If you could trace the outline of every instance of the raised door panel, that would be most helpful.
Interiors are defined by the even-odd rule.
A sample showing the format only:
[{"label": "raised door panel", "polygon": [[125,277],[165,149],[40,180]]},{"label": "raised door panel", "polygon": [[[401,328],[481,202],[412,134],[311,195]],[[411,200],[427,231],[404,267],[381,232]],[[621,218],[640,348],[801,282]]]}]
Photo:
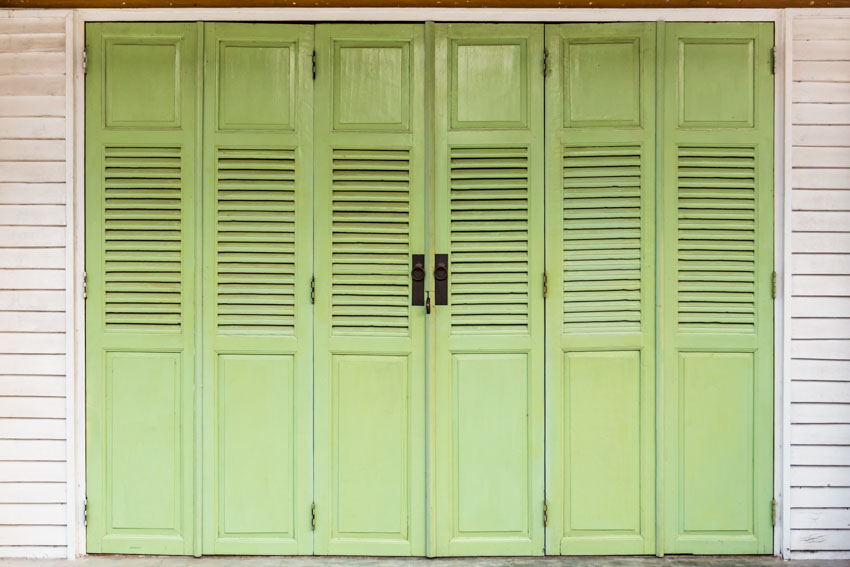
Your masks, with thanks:
[{"label": "raised door panel", "polygon": [[411,306],[411,254],[423,254],[425,232],[424,25],[320,25],[316,27],[315,246],[316,277],[315,394],[315,475],[316,553],[339,555],[422,555],[425,551],[425,359],[424,308]]},{"label": "raised door panel", "polygon": [[449,255],[446,305],[435,300],[436,329],[434,379],[435,497],[435,550],[438,555],[535,555],[543,553],[543,308],[541,295],[543,270],[543,96],[540,64],[543,51],[543,28],[536,25],[435,25],[435,233],[434,252]]},{"label": "raised door panel", "polygon": [[569,24],[546,27],[551,73],[547,78],[547,265],[548,281],[547,316],[548,374],[547,395],[547,493],[548,507],[547,554],[649,554],[655,550],[654,383],[655,328],[654,317],[655,24]]},{"label": "raised door panel", "polygon": [[772,549],[771,502],[772,493],[773,307],[771,302],[773,190],[773,77],[770,70],[773,24],[666,24],[664,54],[662,179],[661,276],[666,283],[662,296],[663,385],[664,517],[664,552],[669,553],[769,553]]},{"label": "raised door panel", "polygon": [[203,277],[205,317],[203,331],[204,390],[203,537],[205,554],[308,554],[312,552],[311,512],[312,470],[312,324],[310,280],[312,276],[312,77],[313,27],[299,25],[206,23],[205,102]]},{"label": "raised door panel", "polygon": [[89,24],[86,30],[89,64],[86,86],[86,237],[87,306],[86,313],[86,372],[87,492],[88,500],[87,551],[92,553],[185,554],[194,553],[195,348],[196,291],[195,234],[199,160],[196,142],[198,103],[199,28],[196,24]]}]

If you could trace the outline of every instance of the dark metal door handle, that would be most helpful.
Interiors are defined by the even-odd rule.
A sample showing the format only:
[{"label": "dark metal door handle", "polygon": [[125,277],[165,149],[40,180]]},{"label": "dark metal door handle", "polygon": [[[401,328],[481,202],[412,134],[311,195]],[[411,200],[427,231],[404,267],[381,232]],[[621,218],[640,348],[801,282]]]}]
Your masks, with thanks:
[{"label": "dark metal door handle", "polygon": [[448,305],[448,279],[449,271],[448,254],[435,254],[435,267],[434,271],[435,287],[435,305]]},{"label": "dark metal door handle", "polygon": [[411,304],[415,306],[421,306],[425,305],[425,299],[424,295],[425,281],[424,254],[413,254],[411,258],[412,267],[411,272],[412,285],[411,288],[412,293]]}]

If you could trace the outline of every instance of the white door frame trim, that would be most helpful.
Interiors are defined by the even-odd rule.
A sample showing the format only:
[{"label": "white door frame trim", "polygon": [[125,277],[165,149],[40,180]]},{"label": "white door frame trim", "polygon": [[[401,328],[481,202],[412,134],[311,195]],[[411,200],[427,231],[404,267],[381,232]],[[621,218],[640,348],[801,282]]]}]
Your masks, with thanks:
[{"label": "white door frame trim", "polygon": [[[531,22],[548,23],[668,21],[723,22],[766,21],[775,24],[776,66],[775,76],[774,199],[774,263],[777,276],[777,298],[774,303],[774,393],[774,494],[777,504],[777,519],[774,531],[774,553],[788,559],[790,555],[790,505],[784,497],[790,492],[790,449],[783,440],[790,439],[790,426],[784,418],[790,414],[790,316],[783,307],[790,301],[790,251],[787,246],[790,228],[790,196],[786,199],[786,187],[790,188],[791,112],[790,90],[791,86],[791,20],[797,16],[822,16],[826,13],[850,15],[850,9],[635,9],[513,9],[467,8],[154,8],[150,9],[80,9],[67,11],[67,80],[66,103],[68,202],[66,242],[70,243],[67,253],[67,351],[68,440],[74,444],[68,450],[68,558],[85,555],[86,539],[84,518],[85,484],[85,305],[83,296],[84,244],[84,162],[85,87],[82,57],[86,22],[123,21],[195,21],[322,22],[364,21],[375,22],[447,22]],[[45,12],[38,10],[13,10],[22,13]]]}]

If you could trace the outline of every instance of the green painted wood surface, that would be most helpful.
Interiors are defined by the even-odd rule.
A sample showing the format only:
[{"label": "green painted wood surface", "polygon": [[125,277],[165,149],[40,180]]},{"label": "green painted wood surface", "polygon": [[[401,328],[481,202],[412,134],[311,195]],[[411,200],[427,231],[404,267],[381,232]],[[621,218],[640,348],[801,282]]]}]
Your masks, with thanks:
[{"label": "green painted wood surface", "polygon": [[192,23],[161,23],[157,24],[90,24],[87,28],[88,61],[86,131],[86,263],[88,297],[86,315],[86,414],[88,522],[87,552],[94,553],[120,553],[193,554],[196,517],[194,503],[196,348],[198,263],[194,262],[198,240],[199,130],[200,25]]},{"label": "green painted wood surface", "polygon": [[315,450],[316,553],[340,555],[423,555],[425,551],[425,308],[411,306],[410,254],[425,252],[424,25],[316,25],[316,114],[314,178],[316,303],[315,308]]},{"label": "green painted wood surface", "polygon": [[543,89],[541,70],[544,27],[537,25],[490,25],[438,24],[435,28],[435,136],[434,140],[435,230],[434,252],[449,254],[449,305],[436,307],[436,365],[431,375],[435,383],[435,419],[431,429],[436,445],[435,480],[436,548],[437,555],[542,555],[544,550],[542,517],[544,492],[544,333],[542,287],[543,265]]},{"label": "green painted wood surface", "polygon": [[655,286],[655,23],[625,24],[570,24],[546,26],[550,73],[546,77],[547,209],[547,271],[549,280],[547,306],[547,492],[548,507],[547,554],[643,554],[655,551]]},{"label": "green painted wood surface", "polygon": [[312,162],[313,85],[312,76],[313,26],[303,25],[206,23],[205,27],[204,107],[203,260],[204,311],[202,356],[204,363],[203,553],[208,554],[312,554],[311,508],[312,502],[312,401],[313,381],[311,284],[313,251]]},{"label": "green painted wood surface", "polygon": [[661,383],[663,450],[662,492],[665,553],[770,553],[772,549],[771,505],[773,470],[773,309],[771,297],[773,260],[773,78],[771,72],[772,24],[750,23],[710,24],[681,23],[664,25],[663,44],[664,85],[659,103],[661,123],[660,219]]}]

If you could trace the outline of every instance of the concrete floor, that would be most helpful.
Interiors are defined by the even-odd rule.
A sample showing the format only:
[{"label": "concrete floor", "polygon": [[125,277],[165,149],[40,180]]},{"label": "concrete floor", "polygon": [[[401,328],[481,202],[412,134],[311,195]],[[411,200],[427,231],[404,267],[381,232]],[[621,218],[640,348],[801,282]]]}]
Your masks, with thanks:
[{"label": "concrete floor", "polygon": [[669,556],[661,559],[652,557],[551,557],[529,558],[444,558],[440,559],[412,558],[313,557],[205,557],[200,559],[181,557],[90,556],[78,560],[71,564],[64,560],[10,559],[0,559],[0,567],[123,567],[785,567],[850,567],[850,560],[797,560],[787,565],[776,557],[712,556]]}]

